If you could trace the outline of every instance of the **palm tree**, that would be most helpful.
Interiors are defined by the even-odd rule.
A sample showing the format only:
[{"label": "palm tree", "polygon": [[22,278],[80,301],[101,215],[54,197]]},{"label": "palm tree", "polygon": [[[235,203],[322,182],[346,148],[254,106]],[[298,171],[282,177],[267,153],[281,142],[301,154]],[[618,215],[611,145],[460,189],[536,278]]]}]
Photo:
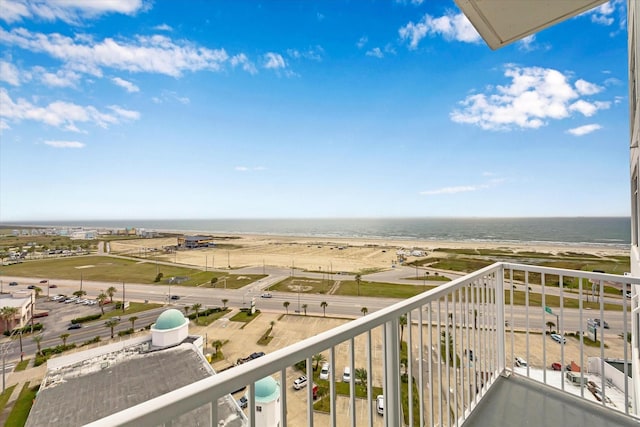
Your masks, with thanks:
[{"label": "palm tree", "polygon": [[37,335],[32,337],[33,341],[36,343],[37,347],[37,354],[40,354],[41,352],[41,342],[43,338],[43,336],[41,335]]},{"label": "palm tree", "polygon": [[401,332],[400,337],[400,342],[404,341],[403,340],[403,334],[404,328],[407,324],[407,318],[406,314],[399,317],[399,324]]},{"label": "palm tree", "polygon": [[356,368],[354,371],[354,376],[355,382],[360,384],[361,386],[366,387],[367,383],[368,375],[367,370],[363,368]]},{"label": "palm tree", "polygon": [[105,327],[106,327],[110,328],[111,334],[111,338],[114,338],[114,330],[115,326],[117,326],[119,322],[117,319],[113,318],[112,318],[105,322]]},{"label": "palm tree", "polygon": [[363,316],[365,316],[368,312],[368,308],[364,306],[363,306],[360,311],[362,312]]},{"label": "palm tree", "polygon": [[65,333],[60,335],[60,339],[61,339],[63,343],[63,347],[66,347],[67,338],[71,335],[69,333]]},{"label": "palm tree", "polygon": [[229,300],[225,298],[224,298],[221,300],[223,304],[223,310],[226,310],[226,306]]},{"label": "palm tree", "polygon": [[184,306],[185,315],[188,317],[188,313],[190,309],[190,307],[188,306]]},{"label": "palm tree", "polygon": [[550,321],[547,321],[546,324],[547,327],[549,327],[549,332],[551,333],[552,328],[556,326],[554,322]]},{"label": "palm tree", "polygon": [[40,295],[42,292],[42,288],[38,287],[36,287],[33,289],[35,293],[35,298],[37,299]]},{"label": "palm tree", "polygon": [[326,357],[321,353],[317,353],[312,356],[312,361],[315,362],[315,365],[313,369],[315,371],[317,371],[318,368],[320,363],[322,363],[326,361]]},{"label": "palm tree", "polygon": [[107,299],[107,295],[103,292],[101,292],[96,298],[98,302],[101,309],[102,315],[104,315],[104,305]]},{"label": "palm tree", "polygon": [[87,294],[86,293],[84,290],[78,290],[73,292],[73,295],[79,298]]},{"label": "palm tree", "polygon": [[290,302],[289,301],[285,301],[284,300],[283,305],[286,310],[286,314],[288,315],[288,308],[290,304]]},{"label": "palm tree", "polygon": [[308,305],[307,304],[303,304],[302,307],[305,317],[307,314],[307,309]]},{"label": "palm tree", "polygon": [[359,297],[360,293],[359,289],[361,281],[361,276],[362,275],[358,274],[355,276],[355,280],[357,285],[357,294]]},{"label": "palm tree", "polygon": [[2,307],[0,310],[0,318],[2,318],[5,322],[5,330],[8,331],[11,329],[10,323],[9,321],[13,319],[13,317],[17,311],[17,308],[13,307]]},{"label": "palm tree", "polygon": [[106,294],[108,295],[110,300],[113,300],[113,297],[117,290],[115,287],[111,286],[106,290]]},{"label": "palm tree", "polygon": [[220,349],[223,345],[223,342],[220,340],[216,340],[212,342],[212,346],[215,350],[216,351],[216,355],[218,354]]},{"label": "palm tree", "polygon": [[203,306],[199,303],[195,303],[192,307],[196,314],[196,322],[199,316],[199,311],[202,307]]},{"label": "palm tree", "polygon": [[134,330],[135,330],[134,323],[135,325],[135,321],[139,319],[137,316],[131,316],[129,319],[129,320],[131,323],[131,329]]},{"label": "palm tree", "polygon": [[326,309],[328,305],[329,304],[325,301],[322,301],[320,304],[320,305],[323,310],[323,317],[326,317]]}]

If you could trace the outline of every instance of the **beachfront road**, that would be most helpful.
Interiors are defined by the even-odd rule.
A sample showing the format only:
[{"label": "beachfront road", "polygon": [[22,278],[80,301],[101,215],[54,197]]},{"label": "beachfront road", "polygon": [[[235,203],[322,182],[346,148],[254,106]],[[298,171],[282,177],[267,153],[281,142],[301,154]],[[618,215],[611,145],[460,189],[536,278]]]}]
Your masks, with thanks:
[{"label": "beachfront road", "polygon": [[[162,285],[124,284],[125,299],[136,301],[146,301],[173,305],[179,307],[199,303],[205,306],[223,306],[222,300],[226,299],[229,307],[249,307],[253,301],[259,310],[286,312],[283,302],[289,301],[288,313],[299,312],[304,315],[304,305],[308,315],[323,316],[322,301],[327,302],[326,314],[332,316],[355,318],[361,316],[363,306],[370,313],[397,303],[397,299],[370,297],[309,294],[285,292],[271,292],[272,298],[262,298],[263,289],[288,277],[292,272],[288,269],[267,268],[265,272],[268,276],[240,289],[204,288]],[[580,324],[586,325],[587,318],[604,318],[610,326],[610,332],[621,333],[623,329],[623,313],[619,311],[609,311],[600,313],[599,310],[585,310],[581,319],[578,310],[566,308],[558,319],[555,315],[560,309],[553,308],[554,315],[545,314],[541,308],[514,306],[512,319],[511,308],[507,307],[504,319],[518,329],[524,329],[528,326],[533,329],[547,329],[546,322],[560,322],[562,331],[573,332],[579,329]],[[88,281],[84,280],[83,287],[89,298],[95,298],[102,290],[114,285],[118,291],[114,298],[118,300],[122,298],[123,285],[118,283]],[[65,294],[69,295],[80,287],[77,280],[52,280],[59,288],[44,290],[44,295]],[[38,285],[39,279],[2,276],[5,285],[11,281],[18,281],[20,290],[31,284]],[[409,268],[404,271],[393,272],[396,278],[409,276],[413,269]],[[296,275],[312,277],[320,274],[295,271]],[[257,273],[254,268],[236,272],[240,274]],[[604,298],[606,302],[615,301],[620,304],[621,299]],[[441,309],[442,318],[446,319],[444,305]],[[489,324],[493,319],[482,319]],[[176,301],[171,296],[179,296]],[[434,306],[433,318],[436,318]]]}]

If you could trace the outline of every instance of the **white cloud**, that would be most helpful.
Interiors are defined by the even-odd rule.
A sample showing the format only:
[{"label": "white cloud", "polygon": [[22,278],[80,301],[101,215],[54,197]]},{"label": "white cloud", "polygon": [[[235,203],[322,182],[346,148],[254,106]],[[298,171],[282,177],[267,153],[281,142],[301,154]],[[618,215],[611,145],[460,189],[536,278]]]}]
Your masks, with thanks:
[{"label": "white cloud", "polygon": [[614,24],[614,19],[611,15],[615,12],[615,1],[605,3],[589,12],[588,12],[591,17],[592,22],[608,26]]},{"label": "white cloud", "polygon": [[[487,93],[478,93],[467,96],[460,104],[460,108],[453,110],[450,115],[453,122],[472,124],[487,130],[509,130],[515,128],[538,128],[546,125],[548,120],[553,119],[557,120],[569,117],[572,112],[578,112],[586,116],[591,116],[599,110],[609,108],[610,102],[580,100],[581,93],[570,84],[567,76],[556,70],[537,67],[519,67],[508,65],[504,75],[512,80],[508,86],[498,86],[487,89]],[[596,86],[583,80],[579,86],[584,90],[592,90]]]},{"label": "white cloud", "polygon": [[287,55],[292,58],[297,59],[302,59],[300,58],[308,59],[320,62],[323,58],[324,54],[324,49],[319,45],[314,46],[316,47],[312,47],[304,51],[300,51],[296,49],[287,49]]},{"label": "white cloud", "polygon": [[108,107],[110,109],[119,116],[126,119],[131,120],[138,120],[140,117],[140,113],[136,111],[124,109],[116,105],[113,105]]},{"label": "white cloud", "polygon": [[54,73],[46,71],[43,67],[37,66],[33,68],[34,76],[40,79],[42,83],[50,87],[75,87],[81,76],[72,70],[66,68],[58,70]]},{"label": "white cloud", "polygon": [[416,24],[410,22],[399,30],[399,35],[402,40],[409,40],[409,49],[416,49],[421,40],[428,35],[434,36],[441,35],[447,40],[452,40],[470,43],[476,43],[480,41],[480,36],[465,15],[461,13],[455,14],[451,13],[437,18],[427,14]]},{"label": "white cloud", "polygon": [[84,148],[85,144],[81,142],[75,141],[62,141],[48,140],[43,143],[45,144],[55,148]]},{"label": "white cloud", "polygon": [[135,92],[139,92],[140,89],[136,85],[131,82],[118,77],[115,77],[111,79],[114,84],[123,88],[128,92],[131,93]]},{"label": "white cloud", "polygon": [[279,54],[271,52],[267,52],[264,56],[265,63],[263,68],[272,69],[276,69],[285,68],[286,64],[282,56]]},{"label": "white cloud", "polygon": [[45,53],[64,62],[67,69],[73,69],[79,72],[102,76],[101,69],[105,67],[132,72],[143,72],[158,73],[178,77],[185,71],[197,71],[204,70],[219,71],[228,59],[225,49],[210,49],[197,46],[185,41],[174,41],[163,35],[139,36],[134,40],[117,40],[108,38],[96,43],[89,37],[78,36],[72,38],[57,34],[34,33],[24,28],[15,28],[8,32],[0,27],[0,42],[10,46],[17,46],[33,52]]},{"label": "white cloud", "polygon": [[163,90],[160,96],[155,96],[151,98],[152,102],[157,104],[161,104],[167,102],[177,101],[185,105],[190,103],[190,99],[187,97],[179,96],[176,92]]},{"label": "white cloud", "polygon": [[588,82],[582,79],[578,79],[575,83],[575,86],[579,93],[583,95],[591,95],[596,94],[602,91],[603,89],[602,87],[597,85],[593,83]]},{"label": "white cloud", "polygon": [[364,47],[367,43],[368,41],[368,37],[362,35],[356,44],[356,46],[360,49]]},{"label": "white cloud", "polygon": [[0,112],[0,119],[8,126],[10,122],[19,122],[25,120],[30,120],[71,131],[80,132],[76,123],[90,123],[106,129],[110,124],[119,124],[122,118],[133,120],[139,118],[139,113],[114,106],[108,107],[117,114],[104,113],[92,106],[84,106],[62,101],[56,101],[44,106],[38,106],[22,98],[14,101],[4,88],[0,88],[0,104],[2,108]]},{"label": "white cloud", "polygon": [[170,32],[173,31],[173,28],[167,24],[165,23],[166,24],[161,24],[154,27],[152,27],[156,30],[161,31],[166,31]]},{"label": "white cloud", "polygon": [[575,136],[582,136],[593,132],[602,128],[603,127],[597,124],[589,124],[567,130],[569,131],[566,132]]},{"label": "white cloud", "polygon": [[370,50],[365,53],[368,56],[370,56],[379,58],[383,58],[384,56],[384,55],[379,47],[376,47]]},{"label": "white cloud", "polygon": [[454,194],[464,192],[471,192],[489,188],[489,185],[485,184],[480,185],[456,186],[450,187],[446,187],[434,190],[423,191],[418,194],[425,195],[433,195],[450,194]]},{"label": "white cloud", "polygon": [[403,4],[407,4],[409,3],[413,5],[420,5],[422,4],[424,0],[395,0],[395,3]]},{"label": "white cloud", "polygon": [[258,71],[256,67],[248,58],[243,52],[230,58],[230,64],[234,67],[241,66],[243,70],[253,75],[257,74]]},{"label": "white cloud", "polygon": [[20,86],[20,73],[18,69],[12,64],[8,62],[4,61],[0,61],[0,80],[11,85],[16,86]]},{"label": "white cloud", "polygon": [[260,171],[266,170],[266,168],[262,166],[251,167],[241,166],[237,166],[233,169],[240,172]]},{"label": "white cloud", "polygon": [[133,15],[147,7],[142,0],[50,0],[46,1],[40,0],[2,0],[2,7],[0,7],[0,18],[8,23],[29,19],[40,19],[48,21],[61,20],[68,23],[75,24],[79,23],[82,18],[92,18],[109,13],[119,13],[129,15]]}]

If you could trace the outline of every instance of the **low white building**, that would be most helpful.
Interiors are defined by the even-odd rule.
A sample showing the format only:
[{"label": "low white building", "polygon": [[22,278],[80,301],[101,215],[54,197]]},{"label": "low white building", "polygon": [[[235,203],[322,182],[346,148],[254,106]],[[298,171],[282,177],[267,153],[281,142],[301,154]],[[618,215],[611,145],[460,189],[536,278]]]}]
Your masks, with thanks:
[{"label": "low white building", "polygon": [[0,322],[2,330],[2,332],[25,326],[30,322],[32,314],[32,306],[34,298],[33,292],[24,290],[7,294],[0,294],[0,309],[4,307],[14,307],[18,310],[13,319],[10,319]]}]

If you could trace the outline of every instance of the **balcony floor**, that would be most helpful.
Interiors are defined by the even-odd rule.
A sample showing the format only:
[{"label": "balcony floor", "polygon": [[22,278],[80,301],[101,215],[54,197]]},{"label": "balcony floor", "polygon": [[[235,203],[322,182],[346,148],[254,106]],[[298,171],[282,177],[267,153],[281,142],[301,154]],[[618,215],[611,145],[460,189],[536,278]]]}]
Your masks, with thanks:
[{"label": "balcony floor", "polygon": [[598,427],[633,426],[638,427],[640,423],[632,418],[613,410],[596,405],[546,385],[524,378],[513,375],[508,378],[500,377],[494,385],[481,400],[478,405],[464,424],[465,427],[488,426],[500,426],[521,427],[529,426]]}]

